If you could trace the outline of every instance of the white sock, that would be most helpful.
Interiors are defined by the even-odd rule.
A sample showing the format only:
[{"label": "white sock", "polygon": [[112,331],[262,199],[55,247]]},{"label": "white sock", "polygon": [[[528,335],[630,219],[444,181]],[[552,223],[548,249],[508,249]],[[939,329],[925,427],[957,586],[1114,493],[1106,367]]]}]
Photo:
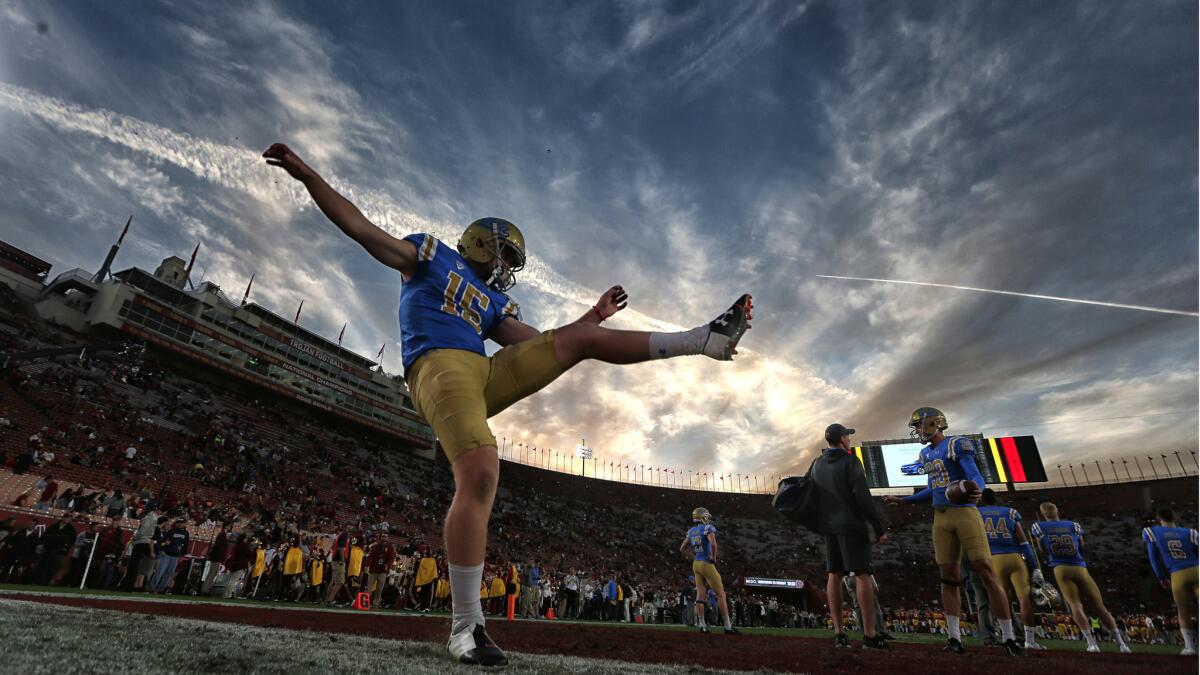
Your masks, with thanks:
[{"label": "white sock", "polygon": [[1121,645],[1125,645],[1125,641],[1122,632],[1117,628],[1113,628],[1112,633],[1116,644]]},{"label": "white sock", "polygon": [[1185,649],[1194,650],[1195,646],[1195,636],[1192,630],[1181,630],[1183,638]]},{"label": "white sock", "polygon": [[960,623],[960,616],[947,615],[945,616],[947,627],[948,637],[952,639],[961,640]]},{"label": "white sock", "polygon": [[1024,629],[1025,635],[1025,639],[1026,645],[1035,644],[1036,640],[1035,628],[1027,626]]},{"label": "white sock", "polygon": [[1002,641],[1006,642],[1015,639],[1014,631],[1011,618],[1010,620],[998,620],[998,623],[1001,629],[1002,635]]},{"label": "white sock", "polygon": [[1086,641],[1089,646],[1096,646],[1096,641],[1095,637],[1090,628],[1081,632]]},{"label": "white sock", "polygon": [[649,354],[651,359],[659,359],[687,355],[698,355],[703,353],[703,349],[709,335],[709,328],[707,324],[687,331],[667,333],[651,333],[649,339]]},{"label": "white sock", "polygon": [[452,632],[456,629],[468,624],[478,624],[483,625],[485,621],[480,598],[480,590],[484,565],[480,564],[470,567],[448,564],[451,588],[452,606]]},{"label": "white sock", "polygon": [[705,627],[706,625],[704,612],[697,612],[697,621],[698,621],[697,625],[700,627]]},{"label": "white sock", "polygon": [[725,617],[724,625],[726,629],[731,629],[732,627],[732,622],[729,616]]}]

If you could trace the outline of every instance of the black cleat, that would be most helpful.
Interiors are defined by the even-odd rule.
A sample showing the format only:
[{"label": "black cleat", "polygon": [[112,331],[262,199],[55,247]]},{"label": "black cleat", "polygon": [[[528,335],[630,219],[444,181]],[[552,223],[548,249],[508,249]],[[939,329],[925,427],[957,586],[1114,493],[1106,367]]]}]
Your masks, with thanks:
[{"label": "black cleat", "polygon": [[1015,639],[1010,639],[1004,642],[1003,646],[1008,656],[1025,656],[1025,651],[1023,647],[1017,643]]},{"label": "black cleat", "polygon": [[490,638],[481,624],[467,625],[451,635],[447,647],[450,654],[455,660],[462,664],[488,667],[505,666],[508,662],[507,657]]},{"label": "black cleat", "polygon": [[837,633],[835,636],[835,648],[847,648],[852,647],[847,637],[844,633]]},{"label": "black cleat", "polygon": [[742,633],[733,627],[725,628],[724,633],[728,635],[739,635]]},{"label": "black cleat", "polygon": [[888,650],[889,648],[883,635],[880,634],[875,636],[864,636],[862,648],[868,650]]},{"label": "black cleat", "polygon": [[890,633],[885,631],[882,631],[877,634],[884,640],[887,641],[896,641],[896,637]]},{"label": "black cleat", "polygon": [[959,654],[964,654],[965,650],[960,640],[954,638],[950,638],[944,647],[943,651]]},{"label": "black cleat", "polygon": [[706,625],[702,625],[700,626],[699,627],[699,632],[702,633],[709,633],[709,631]]},{"label": "black cleat", "polygon": [[750,327],[752,307],[752,300],[750,294],[744,294],[727,310],[721,315],[709,323],[709,334],[705,341],[703,353],[712,358],[719,360],[731,360],[740,339]]}]

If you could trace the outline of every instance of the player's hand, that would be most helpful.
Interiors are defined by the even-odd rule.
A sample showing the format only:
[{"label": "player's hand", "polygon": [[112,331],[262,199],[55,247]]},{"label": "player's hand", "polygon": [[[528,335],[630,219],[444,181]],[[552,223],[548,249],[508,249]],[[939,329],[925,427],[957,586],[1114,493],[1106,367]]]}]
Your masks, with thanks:
[{"label": "player's hand", "polygon": [[294,178],[302,182],[316,176],[315,172],[293,151],[284,143],[274,143],[264,151],[263,156],[269,165],[282,167]]},{"label": "player's hand", "polygon": [[968,503],[977,504],[981,501],[982,497],[982,490],[976,488],[975,490],[967,494]]},{"label": "player's hand", "polygon": [[904,503],[903,498],[895,495],[887,495],[882,498],[885,504],[896,506],[903,505]]},{"label": "player's hand", "polygon": [[595,311],[599,314],[601,320],[606,320],[626,307],[628,303],[628,296],[622,286],[616,285],[604,293],[594,307]]}]

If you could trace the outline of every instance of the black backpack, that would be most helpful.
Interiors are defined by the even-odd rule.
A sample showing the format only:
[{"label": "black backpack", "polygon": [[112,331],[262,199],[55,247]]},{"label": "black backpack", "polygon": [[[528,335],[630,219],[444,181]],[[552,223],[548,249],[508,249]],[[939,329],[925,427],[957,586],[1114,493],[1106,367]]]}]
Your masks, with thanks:
[{"label": "black backpack", "polygon": [[812,477],[812,468],[820,457],[819,454],[805,475],[788,477],[781,480],[772,501],[772,507],[785,518],[814,532],[819,532],[819,505],[816,485]]}]

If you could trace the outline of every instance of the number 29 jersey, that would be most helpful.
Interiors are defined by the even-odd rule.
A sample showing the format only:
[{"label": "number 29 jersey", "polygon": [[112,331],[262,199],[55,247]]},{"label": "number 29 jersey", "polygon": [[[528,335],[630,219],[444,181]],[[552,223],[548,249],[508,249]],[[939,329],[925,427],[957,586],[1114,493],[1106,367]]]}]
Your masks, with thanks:
[{"label": "number 29 jersey", "polygon": [[458,349],[485,355],[484,339],[500,322],[509,317],[519,318],[519,307],[506,295],[491,289],[478,276],[459,252],[428,234],[414,234],[403,238],[417,246],[417,267],[412,277],[403,281],[399,306],[403,366],[406,371],[425,352],[434,349]]},{"label": "number 29 jersey", "polygon": [[1084,532],[1081,524],[1071,521],[1063,521],[1045,521],[1032,524],[1030,533],[1033,539],[1040,542],[1043,549],[1047,552],[1049,564],[1053,567],[1061,565],[1083,567],[1087,566],[1081,554],[1081,543]]}]

